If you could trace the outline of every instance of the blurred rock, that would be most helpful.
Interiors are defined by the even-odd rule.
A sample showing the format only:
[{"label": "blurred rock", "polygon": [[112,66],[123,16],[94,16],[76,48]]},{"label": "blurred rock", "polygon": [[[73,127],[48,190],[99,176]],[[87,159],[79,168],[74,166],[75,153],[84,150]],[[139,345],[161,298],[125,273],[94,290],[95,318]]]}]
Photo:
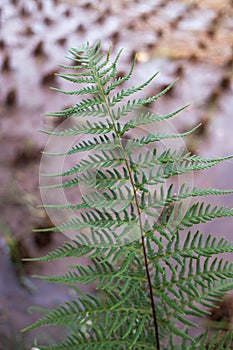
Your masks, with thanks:
[{"label": "blurred rock", "polygon": [[11,0],[11,3],[15,6],[19,4],[19,0]]},{"label": "blurred rock", "polygon": [[54,85],[52,86],[57,85],[56,76],[54,75],[58,72],[55,70],[53,70],[49,72],[44,75],[41,80],[41,85],[48,85],[52,84]]},{"label": "blurred rock", "polygon": [[84,33],[86,30],[84,25],[83,24],[79,24],[76,28],[76,30],[75,31],[79,33]]},{"label": "blurred rock", "polygon": [[27,25],[29,26],[26,26],[22,33],[24,35],[29,36],[34,35],[34,32],[32,28],[30,27],[32,26]]},{"label": "blurred rock", "polygon": [[65,37],[63,37],[58,39],[57,38],[57,43],[62,46],[64,46],[67,40]]},{"label": "blurred rock", "polygon": [[32,52],[33,55],[36,56],[46,56],[45,50],[44,49],[44,45],[43,41],[39,41],[38,44],[37,44]]},{"label": "blurred rock", "polygon": [[11,107],[15,106],[17,101],[17,94],[15,89],[11,89],[8,93],[6,97],[5,102],[6,106]]},{"label": "blurred rock", "polygon": [[30,13],[28,9],[24,6],[22,6],[20,10],[20,15],[23,17],[29,17],[30,15]]},{"label": "blurred rock", "polygon": [[24,167],[29,164],[32,163],[39,161],[41,157],[41,150],[36,147],[34,147],[31,145],[26,145],[22,148],[24,149],[19,149],[14,158],[12,162],[12,165],[16,166],[14,167],[19,167],[24,166]]},{"label": "blurred rock", "polygon": [[221,80],[219,86],[223,92],[224,91],[225,91],[229,89],[231,85],[231,79],[230,75],[224,75]]},{"label": "blurred rock", "polygon": [[2,70],[3,72],[7,72],[11,71],[10,56],[7,54],[4,58],[2,65]]},{"label": "blurred rock", "polygon": [[0,48],[1,50],[5,48],[6,46],[5,41],[2,39],[0,39]]},{"label": "blurred rock", "polygon": [[71,16],[71,11],[68,7],[64,12],[64,16],[69,17]]},{"label": "blurred rock", "polygon": [[102,14],[96,19],[95,23],[99,24],[103,24],[105,22],[106,18],[106,14]]},{"label": "blurred rock", "polygon": [[43,9],[43,2],[39,0],[37,0],[37,7],[39,11],[42,11]]},{"label": "blurred rock", "polygon": [[[40,248],[42,248],[48,246],[52,241],[52,235],[54,235],[50,232],[34,232],[33,239],[35,244]],[[36,229],[40,229],[39,227]]]},{"label": "blurred rock", "polygon": [[114,31],[110,36],[110,40],[112,41],[113,45],[116,45],[119,41],[120,35],[119,31]]},{"label": "blurred rock", "polygon": [[52,25],[54,21],[50,18],[46,16],[44,19],[44,24],[48,26]]},{"label": "blurred rock", "polygon": [[93,3],[88,1],[89,2],[84,3],[83,8],[87,10],[89,10],[93,8]]}]

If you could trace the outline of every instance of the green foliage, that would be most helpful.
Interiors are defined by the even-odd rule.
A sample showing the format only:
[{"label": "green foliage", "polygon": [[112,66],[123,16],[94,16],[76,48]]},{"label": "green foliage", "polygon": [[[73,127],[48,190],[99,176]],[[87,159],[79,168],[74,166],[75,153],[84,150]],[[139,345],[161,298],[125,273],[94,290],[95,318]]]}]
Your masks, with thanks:
[{"label": "green foliage", "polygon": [[[85,266],[78,263],[69,267],[70,271],[63,275],[42,278],[54,283],[70,285],[95,283],[99,296],[83,295],[50,311],[27,329],[50,325],[64,325],[70,327],[70,334],[61,344],[39,347],[46,350],[155,349],[198,349],[213,348],[218,335],[209,342],[208,333],[204,331],[196,337],[192,337],[193,328],[197,326],[197,318],[205,317],[218,299],[233,287],[233,264],[224,261],[221,253],[233,252],[233,244],[222,237],[218,239],[211,235],[206,236],[198,230],[194,230],[193,226],[221,217],[233,216],[233,210],[208,204],[199,197],[229,194],[233,191],[193,187],[182,182],[175,191],[178,175],[209,168],[231,157],[207,159],[191,154],[185,150],[159,148],[161,141],[184,137],[189,133],[178,134],[153,131],[153,123],[164,123],[185,108],[181,108],[173,113],[162,116],[139,107],[158,99],[172,87],[173,83],[157,95],[148,98],[128,99],[134,94],[139,92],[153,80],[156,74],[139,86],[121,89],[121,85],[132,77],[134,63],[126,77],[117,77],[117,65],[121,52],[110,62],[110,49],[106,54],[102,53],[101,46],[98,42],[93,48],[88,44],[78,49],[70,50],[73,66],[62,66],[74,72],[58,75],[76,85],[81,84],[80,90],[71,91],[55,90],[68,95],[85,95],[74,107],[48,115],[75,119],[74,125],[64,130],[43,132],[61,137],[65,135],[89,135],[89,139],[80,141],[64,154],[68,156],[85,152],[91,152],[69,170],[49,176],[61,176],[64,180],[62,184],[47,186],[48,189],[57,187],[70,188],[84,184],[91,191],[82,195],[78,204],[46,205],[57,210],[71,209],[78,215],[50,231],[76,231],[77,238],[37,260],[46,262],[67,257],[88,257],[89,261]],[[151,131],[140,137],[136,135],[137,127],[151,124]],[[231,344],[232,333],[228,332],[220,344]],[[131,136],[126,138],[128,131]]]}]

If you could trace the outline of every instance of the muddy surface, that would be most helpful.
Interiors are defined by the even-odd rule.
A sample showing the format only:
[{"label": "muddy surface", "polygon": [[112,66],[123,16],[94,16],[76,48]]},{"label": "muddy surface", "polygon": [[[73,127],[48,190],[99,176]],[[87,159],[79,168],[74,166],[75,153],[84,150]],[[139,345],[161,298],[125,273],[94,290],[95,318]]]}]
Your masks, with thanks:
[{"label": "muddy surface", "polygon": [[[171,92],[149,107],[162,114],[170,112],[182,106],[191,103],[190,107],[178,117],[174,118],[174,127],[183,132],[201,121],[203,126],[191,137],[187,139],[187,146],[190,150],[208,157],[224,156],[233,153],[232,119],[233,101],[232,95],[233,85],[232,71],[233,67],[233,5],[231,0],[188,1],[174,1],[164,0],[156,1],[134,0],[109,1],[45,0],[2,0],[0,7],[1,24],[0,45],[0,66],[1,70],[0,95],[0,243],[0,350],[9,350],[30,349],[35,336],[48,343],[58,338],[57,331],[38,330],[29,334],[21,334],[20,330],[36,318],[35,313],[29,313],[28,308],[33,305],[44,307],[50,307],[72,297],[74,292],[68,289],[51,285],[30,277],[35,274],[50,274],[64,271],[63,263],[57,262],[46,267],[38,263],[21,263],[19,258],[40,256],[66,239],[60,234],[51,234],[44,237],[31,231],[37,228],[46,227],[51,224],[44,211],[36,207],[41,204],[38,188],[40,155],[46,141],[46,136],[36,131],[53,122],[39,116],[43,113],[64,108],[78,101],[73,97],[64,97],[50,90],[49,86],[62,88],[67,86],[53,74],[61,70],[57,64],[70,64],[64,57],[70,48],[87,41],[93,42],[102,39],[104,49],[112,42],[114,55],[120,48],[124,49],[118,74],[124,74],[129,70],[132,59],[136,53],[137,62],[134,75],[135,86],[156,71],[161,72],[153,83],[144,92],[149,95],[155,94],[179,76],[179,81]],[[201,186],[216,187],[228,189],[232,188],[232,177],[233,165],[232,161],[228,161],[212,170],[207,171],[201,175],[195,173],[195,182]],[[202,229],[232,239],[232,219],[222,221],[216,220],[213,225],[208,224]],[[221,199],[228,207],[232,206],[232,195]]]}]

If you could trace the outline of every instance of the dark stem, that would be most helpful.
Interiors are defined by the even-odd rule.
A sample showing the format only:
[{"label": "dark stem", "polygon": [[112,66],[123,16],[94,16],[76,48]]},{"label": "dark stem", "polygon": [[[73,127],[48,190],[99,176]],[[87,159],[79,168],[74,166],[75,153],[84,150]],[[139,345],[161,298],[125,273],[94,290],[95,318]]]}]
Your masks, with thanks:
[{"label": "dark stem", "polygon": [[157,318],[155,305],[153,293],[153,289],[151,281],[150,272],[149,272],[147,255],[145,243],[145,238],[143,235],[141,239],[142,240],[142,244],[143,250],[144,260],[146,269],[146,273],[149,287],[150,298],[151,302],[152,312],[154,324],[155,333],[156,337],[156,344],[157,350],[160,350],[159,334],[159,330]]},{"label": "dark stem", "polygon": [[141,238],[143,253],[147,279],[149,288],[149,291],[151,304],[153,319],[155,333],[156,343],[156,350],[160,350],[159,333],[158,321],[157,319],[156,310],[153,293],[153,289],[149,270],[148,263],[146,246],[145,241],[145,237],[143,231],[143,226],[140,208],[138,200],[137,192],[133,179],[129,163],[126,156],[123,145],[122,146],[122,141],[118,134],[116,128],[115,131],[119,139],[120,143],[122,147],[122,151],[124,156],[125,164],[127,168],[131,185],[133,190],[139,221],[140,230],[141,234]]}]

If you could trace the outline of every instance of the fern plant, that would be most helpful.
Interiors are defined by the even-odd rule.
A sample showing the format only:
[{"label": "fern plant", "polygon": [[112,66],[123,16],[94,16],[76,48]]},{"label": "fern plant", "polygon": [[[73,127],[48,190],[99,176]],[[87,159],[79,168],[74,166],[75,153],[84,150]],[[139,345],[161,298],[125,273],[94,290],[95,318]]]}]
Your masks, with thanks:
[{"label": "fern plant", "polygon": [[[230,194],[231,190],[204,189],[180,183],[181,175],[212,167],[231,157],[208,159],[194,155],[184,149],[160,148],[162,140],[180,139],[189,133],[165,133],[160,130],[153,130],[155,123],[162,124],[185,108],[180,109],[170,114],[161,116],[141,107],[155,101],[172,88],[174,82],[156,96],[131,99],[131,95],[139,92],[153,80],[156,75],[137,87],[121,88],[121,84],[128,81],[133,74],[134,62],[127,76],[119,77],[116,69],[121,52],[111,61],[111,47],[106,54],[101,50],[101,42],[92,46],[86,44],[79,48],[70,50],[73,65],[63,66],[72,72],[58,75],[75,84],[81,84],[79,89],[74,91],[55,90],[67,95],[77,95],[78,103],[72,107],[49,115],[68,120],[72,117],[71,126],[61,130],[45,131],[61,142],[63,136],[74,136],[85,135],[89,138],[79,141],[64,153],[66,157],[82,154],[78,163],[59,174],[49,174],[62,179],[62,183],[48,186],[46,190],[53,188],[69,189],[84,186],[85,190],[79,195],[75,204],[67,203],[60,204],[46,203],[45,209],[53,208],[58,211],[71,210],[72,216],[65,222],[46,231],[61,231],[68,235],[73,235],[71,240],[42,258],[34,259],[47,262],[68,257],[77,258],[77,263],[71,266],[69,273],[50,277],[39,277],[50,282],[72,286],[80,283],[85,285],[94,283],[98,291],[97,296],[80,294],[73,300],[47,312],[41,319],[29,326],[27,330],[43,326],[57,326],[64,325],[70,328],[70,334],[60,343],[48,346],[38,345],[41,350],[142,349],[213,349],[218,339],[219,348],[230,348],[232,332],[226,332],[219,343],[219,333],[210,340],[207,329],[194,336],[193,330],[217,300],[233,287],[233,264],[223,260],[222,253],[233,252],[233,244],[222,237],[206,236],[193,226],[218,218],[233,216],[233,210],[208,204],[200,198],[207,196]],[[85,265],[78,263],[79,257],[88,257],[89,263]],[[137,135],[137,129],[146,127],[144,135]]]}]

